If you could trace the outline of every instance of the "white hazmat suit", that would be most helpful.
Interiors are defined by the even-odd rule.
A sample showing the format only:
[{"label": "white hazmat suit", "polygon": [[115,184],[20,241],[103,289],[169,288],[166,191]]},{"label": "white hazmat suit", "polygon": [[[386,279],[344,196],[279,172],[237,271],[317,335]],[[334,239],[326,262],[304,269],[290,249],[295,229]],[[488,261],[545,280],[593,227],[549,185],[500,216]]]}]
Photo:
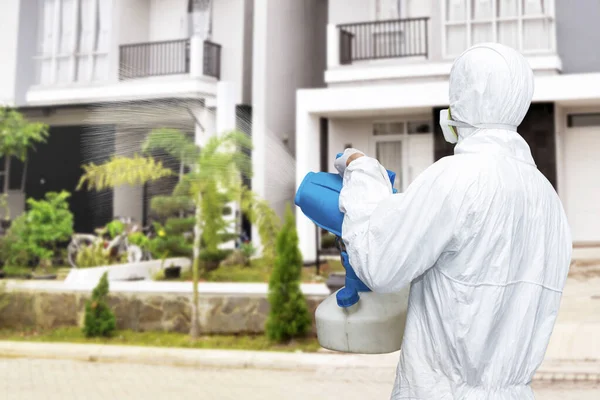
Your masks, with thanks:
[{"label": "white hazmat suit", "polygon": [[[453,156],[443,158],[428,168],[402,194],[393,194],[385,170],[375,159],[365,156],[352,161],[343,173],[344,183],[340,198],[340,210],[345,213],[342,234],[350,262],[360,279],[375,292],[393,292],[411,284],[407,321],[392,399],[487,399],[534,399],[530,383],[544,356],[555,322],[570,263],[572,247],[570,232],[561,202],[551,184],[536,168],[529,146],[515,130],[524,118],[532,99],[534,79],[528,63],[518,52],[496,43],[473,46],[455,61],[450,76],[450,110],[453,120],[458,121],[458,139]],[[347,150],[345,159],[354,150]]]}]

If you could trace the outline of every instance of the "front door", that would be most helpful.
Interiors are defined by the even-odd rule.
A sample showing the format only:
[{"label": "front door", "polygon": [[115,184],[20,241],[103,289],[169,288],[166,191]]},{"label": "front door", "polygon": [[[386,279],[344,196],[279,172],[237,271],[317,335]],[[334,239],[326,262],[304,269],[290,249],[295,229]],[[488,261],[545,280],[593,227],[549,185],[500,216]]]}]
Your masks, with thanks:
[{"label": "front door", "polygon": [[597,177],[600,166],[600,159],[597,154],[600,147],[600,125],[584,127],[569,128],[564,139],[564,154],[565,158],[564,171],[565,184],[561,194],[565,198],[567,215],[572,231],[573,243],[600,243],[600,181]]},{"label": "front door", "polygon": [[414,179],[434,162],[434,143],[431,122],[417,120],[415,121],[388,122],[374,123],[374,134],[371,141],[370,153],[376,157],[385,168],[396,173],[396,178],[394,186],[399,191],[405,191]]}]

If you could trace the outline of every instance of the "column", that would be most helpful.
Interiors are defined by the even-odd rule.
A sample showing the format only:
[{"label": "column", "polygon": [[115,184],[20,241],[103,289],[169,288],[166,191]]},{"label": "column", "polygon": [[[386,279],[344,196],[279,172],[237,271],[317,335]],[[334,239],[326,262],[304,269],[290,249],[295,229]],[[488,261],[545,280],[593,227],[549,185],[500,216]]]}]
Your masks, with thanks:
[{"label": "column", "polygon": [[[126,217],[131,217],[140,224],[143,220],[144,196],[143,186],[139,185],[134,186],[124,185],[115,188],[113,194],[113,216]],[[145,135],[142,131],[117,126],[115,147],[117,156],[132,156],[139,151],[141,143],[143,142]]]},{"label": "column", "polygon": [[[216,134],[219,135],[236,130],[236,115],[235,86],[233,82],[221,81],[217,85],[217,98],[216,121]],[[238,202],[231,202],[226,205],[231,209],[231,213],[225,217],[226,222],[232,221],[230,227],[227,232],[233,233],[237,232],[241,219],[240,208]],[[231,241],[223,244],[222,248],[234,248],[236,241]]]},{"label": "column", "polygon": [[[319,117],[311,114],[307,111],[307,105],[310,98],[304,95],[303,91],[299,91],[297,98],[296,129],[296,189],[297,189],[307,173],[320,170],[320,150]],[[311,221],[296,207],[296,224],[299,240],[299,245],[302,255],[304,263],[311,263],[316,261],[316,254],[317,250],[316,241],[316,231],[315,224]]]}]

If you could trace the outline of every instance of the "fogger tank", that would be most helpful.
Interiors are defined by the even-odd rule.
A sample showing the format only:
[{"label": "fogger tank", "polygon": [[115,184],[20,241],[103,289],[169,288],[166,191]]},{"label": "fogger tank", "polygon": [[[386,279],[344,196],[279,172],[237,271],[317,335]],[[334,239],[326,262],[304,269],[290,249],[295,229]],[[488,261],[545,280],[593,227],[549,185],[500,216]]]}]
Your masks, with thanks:
[{"label": "fogger tank", "polygon": [[[341,176],[337,174],[321,172],[311,172],[306,175],[296,194],[295,203],[308,218],[318,226],[336,235],[342,263],[346,271],[345,286],[326,298],[318,307],[315,315],[318,340],[321,346],[331,350],[350,353],[371,354],[382,354],[400,350],[405,326],[408,304],[409,286],[397,293],[374,293],[358,278],[351,266],[341,238],[344,214],[339,211],[339,197],[343,183]],[[391,186],[394,182],[395,172],[388,171]]]}]

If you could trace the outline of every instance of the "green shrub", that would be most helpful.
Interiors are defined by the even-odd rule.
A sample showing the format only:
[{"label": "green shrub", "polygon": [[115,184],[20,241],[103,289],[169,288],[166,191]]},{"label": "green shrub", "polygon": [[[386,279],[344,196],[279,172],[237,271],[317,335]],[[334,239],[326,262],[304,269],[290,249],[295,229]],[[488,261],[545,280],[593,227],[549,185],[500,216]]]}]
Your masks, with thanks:
[{"label": "green shrub", "polygon": [[135,245],[139,247],[143,250],[149,250],[150,248],[150,239],[144,233],[140,232],[133,232],[128,235],[128,242],[133,245]]},{"label": "green shrub", "polygon": [[117,259],[112,258],[109,253],[104,247],[104,242],[100,240],[88,246],[83,246],[78,252],[76,258],[76,263],[79,268],[86,268],[119,264],[127,262],[127,254],[123,254]]},{"label": "green shrub", "polygon": [[113,220],[107,224],[105,228],[111,239],[113,239],[124,232],[125,228],[125,225],[119,220]]},{"label": "green shrub", "polygon": [[306,334],[310,327],[311,321],[306,301],[300,289],[300,285],[302,270],[302,259],[298,244],[298,239],[293,214],[288,204],[285,218],[285,222],[277,237],[274,268],[269,281],[269,293],[268,298],[271,308],[266,325],[266,333],[269,339],[280,342]]},{"label": "green shrub", "polygon": [[92,293],[91,299],[86,302],[84,324],[83,331],[86,337],[110,337],[116,329],[116,319],[114,314],[108,305],[107,298],[109,290],[108,273],[105,272],[96,287]]},{"label": "green shrub", "polygon": [[257,249],[253,246],[251,242],[247,242],[249,243],[242,243],[240,247],[241,253],[243,254],[244,258],[244,265],[249,266],[251,258],[256,254]]},{"label": "green shrub", "polygon": [[222,262],[227,259],[227,257],[231,255],[233,251],[231,250],[218,249],[214,250],[208,249],[204,249],[200,251],[199,257],[203,272],[206,273],[217,269]]},{"label": "green shrub", "polygon": [[153,224],[157,235],[149,240],[148,247],[153,257],[159,259],[165,259],[169,257],[192,257],[193,249],[193,236],[188,237],[184,236],[185,229],[189,224],[189,219],[170,218],[166,222],[164,226],[158,223]]},{"label": "green shrub", "polygon": [[47,193],[44,200],[28,199],[29,211],[21,215],[14,220],[7,234],[9,238],[3,250],[6,254],[6,262],[17,265],[25,265],[41,261],[49,264],[55,256],[59,255],[59,245],[69,240],[73,232],[73,215],[69,209],[68,199],[70,195],[66,190],[59,193],[51,192]]}]

